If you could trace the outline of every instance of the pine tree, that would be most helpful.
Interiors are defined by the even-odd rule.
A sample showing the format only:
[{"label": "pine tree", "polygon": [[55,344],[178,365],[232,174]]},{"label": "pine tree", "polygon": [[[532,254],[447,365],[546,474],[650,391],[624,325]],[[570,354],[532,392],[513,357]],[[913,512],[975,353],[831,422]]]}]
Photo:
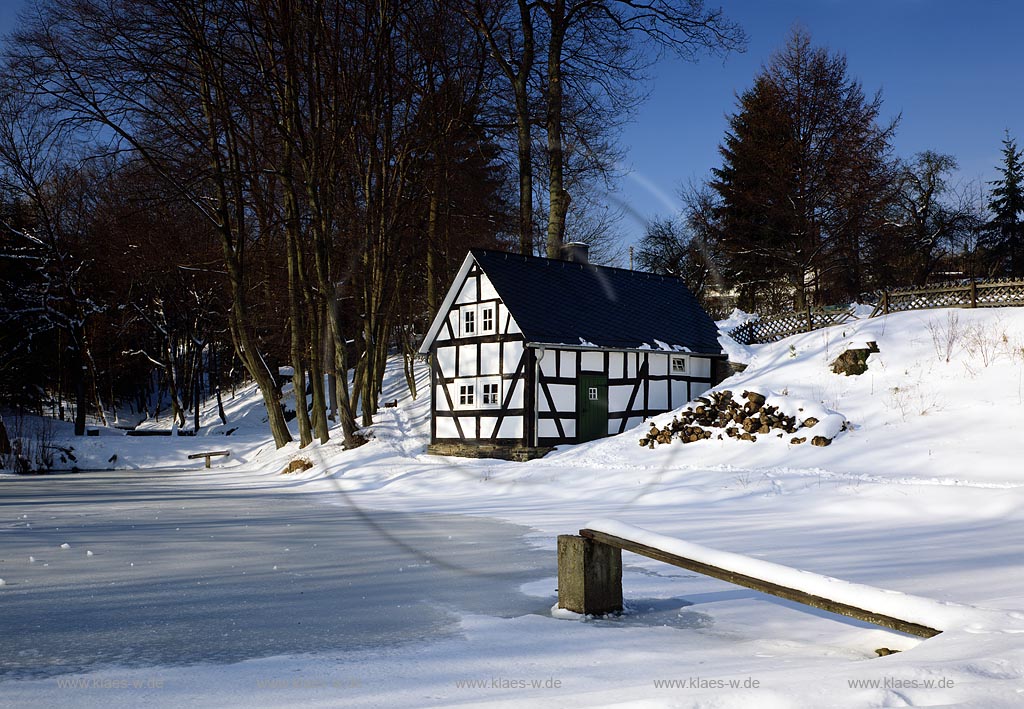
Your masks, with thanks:
[{"label": "pine tree", "polygon": [[1003,142],[1003,163],[999,171],[1001,178],[988,183],[993,186],[989,208],[994,217],[984,226],[984,243],[989,249],[995,261],[996,270],[1010,277],[1024,276],[1024,163],[1024,154],[1017,146],[1015,139],[1007,132]]},{"label": "pine tree", "polygon": [[881,95],[866,96],[859,82],[848,75],[846,57],[813,46],[808,33],[797,28],[755,79],[753,87],[742,94],[720,151],[723,161],[711,185],[722,200],[723,251],[745,307],[772,308],[772,293],[786,297],[797,310],[813,302],[834,302],[859,295],[865,284],[863,273],[863,241],[884,222],[887,195],[891,193],[891,140],[896,123],[880,124]]}]

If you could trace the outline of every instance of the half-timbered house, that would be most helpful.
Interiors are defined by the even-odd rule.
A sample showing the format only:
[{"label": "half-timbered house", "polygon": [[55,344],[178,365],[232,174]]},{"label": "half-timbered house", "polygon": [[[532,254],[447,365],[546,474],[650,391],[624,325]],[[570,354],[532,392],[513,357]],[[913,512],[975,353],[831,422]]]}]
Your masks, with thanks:
[{"label": "half-timbered house", "polygon": [[680,279],[587,263],[585,245],[571,244],[565,248],[567,258],[559,260],[474,249],[466,257],[421,345],[420,352],[431,356],[431,452],[524,459],[542,455],[555,445],[582,442],[624,431],[652,415],[680,407],[716,383],[726,368],[715,325]]}]

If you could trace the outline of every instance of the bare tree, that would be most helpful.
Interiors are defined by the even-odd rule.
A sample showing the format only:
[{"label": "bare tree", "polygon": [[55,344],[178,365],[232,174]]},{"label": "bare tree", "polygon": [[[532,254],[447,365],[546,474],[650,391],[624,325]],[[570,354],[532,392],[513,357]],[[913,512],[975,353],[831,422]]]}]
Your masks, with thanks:
[{"label": "bare tree", "polygon": [[548,20],[545,124],[549,165],[549,212],[547,236],[547,255],[557,257],[565,235],[566,217],[571,199],[565,184],[564,134],[564,105],[566,78],[574,71],[580,72],[594,96],[602,96],[615,105],[639,78],[648,56],[644,49],[667,49],[686,60],[693,60],[705,51],[720,54],[743,49],[746,37],[737,25],[725,18],[721,10],[707,10],[702,0],[655,0],[647,2],[628,0],[536,0]]},{"label": "bare tree", "polygon": [[533,254],[533,137],[532,130],[534,119],[531,96],[531,85],[536,59],[535,18],[537,3],[530,0],[499,0],[495,2],[484,0],[467,0],[459,10],[486,42],[491,56],[512,89],[516,142],[516,162],[519,179],[519,199],[518,230],[520,254]]},{"label": "bare tree", "polygon": [[[247,106],[259,94],[255,77],[240,68],[231,40],[233,28],[242,20],[239,5],[229,1],[104,3],[88,0],[69,6],[48,0],[40,3],[26,26],[15,35],[8,64],[21,82],[38,96],[47,98],[66,123],[98,125],[115,136],[121,146],[130,147],[167,182],[168,188],[191,203],[219,234],[231,294],[230,329],[237,355],[259,387],[266,404],[271,431],[279,447],[291,439],[281,408],[274,375],[262,356],[250,316],[246,278],[246,246],[255,236],[248,211],[247,179],[256,145],[246,141],[255,134]],[[199,176],[182,168],[194,167],[196,157],[206,166]]]},{"label": "bare tree", "polygon": [[910,162],[900,166],[896,192],[896,212],[894,223],[896,241],[899,245],[899,254],[893,254],[898,260],[889,259],[890,268],[894,265],[901,265],[899,281],[905,284],[923,285],[933,273],[939,263],[947,256],[956,237],[962,230],[974,227],[972,215],[962,195],[958,195],[948,178],[959,168],[953,156],[925,150],[917,155]]},{"label": "bare tree", "polygon": [[5,328],[13,328],[16,319],[25,327],[25,339],[12,346],[25,349],[41,344],[39,336],[54,329],[64,333],[70,358],[69,370],[75,397],[75,435],[84,435],[88,405],[87,384],[91,384],[91,397],[96,415],[106,421],[89,332],[90,320],[104,309],[92,296],[88,245],[93,227],[97,187],[102,178],[84,165],[76,151],[74,136],[30,98],[16,90],[13,84],[5,83],[0,89],[0,185],[10,198],[25,205],[29,218],[4,220],[5,246],[1,257],[17,261],[30,272],[24,282],[4,285],[17,288],[14,300],[0,315]]}]

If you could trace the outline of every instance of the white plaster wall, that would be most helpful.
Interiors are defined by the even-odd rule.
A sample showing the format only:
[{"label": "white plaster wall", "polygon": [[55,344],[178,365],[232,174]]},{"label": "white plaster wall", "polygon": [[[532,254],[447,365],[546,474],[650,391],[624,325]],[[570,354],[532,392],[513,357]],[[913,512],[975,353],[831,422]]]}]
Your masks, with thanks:
[{"label": "white plaster wall", "polygon": [[563,351],[561,354],[561,368],[562,376],[575,377],[577,360],[577,352],[573,351]]},{"label": "white plaster wall", "polygon": [[634,353],[626,353],[627,371],[627,377],[634,378],[637,376],[638,364],[637,365],[638,355]]},{"label": "white plaster wall", "polygon": [[625,363],[626,359],[626,353],[618,352],[613,352],[609,354],[609,369],[608,378],[621,378],[625,377],[626,367]]},{"label": "white plaster wall", "polygon": [[459,304],[471,303],[479,301],[476,285],[476,278],[472,276],[468,276],[460,290],[455,302]]},{"label": "white plaster wall", "polygon": [[495,375],[500,374],[499,368],[500,360],[500,348],[498,343],[483,343],[480,345],[481,351],[481,368],[480,375]]},{"label": "white plaster wall", "polygon": [[559,433],[554,421],[542,419],[538,421],[538,437],[544,438],[549,437],[558,437]]},{"label": "white plaster wall", "polygon": [[524,425],[522,416],[510,416],[504,418],[498,431],[497,438],[522,438],[524,434]]},{"label": "white plaster wall", "polygon": [[[522,357],[524,349],[523,345],[520,341],[504,342],[505,374],[513,374],[516,372],[519,362]],[[525,366],[524,368],[524,377],[525,375]]]},{"label": "white plaster wall", "polygon": [[[513,387],[511,397],[509,403],[509,408],[523,408],[524,404],[524,396],[525,388],[523,379],[505,380],[504,387]],[[503,396],[505,390],[503,387]]]},{"label": "white plaster wall", "polygon": [[581,371],[603,372],[603,354],[598,352],[580,352],[581,362]]},{"label": "white plaster wall", "polygon": [[458,372],[458,376],[462,377],[477,376],[477,358],[476,345],[469,345],[467,346],[462,346],[459,355]]},{"label": "white plaster wall", "polygon": [[434,386],[433,399],[436,410],[441,411],[449,411],[448,401],[444,392],[444,385],[438,384]]},{"label": "white plaster wall", "polygon": [[489,300],[498,298],[498,295],[492,284],[489,280],[485,273],[482,273],[480,277],[480,300]]},{"label": "white plaster wall", "polygon": [[705,378],[709,378],[711,374],[711,360],[706,358],[690,357],[688,363],[691,369],[689,376]]},{"label": "white plaster wall", "polygon": [[678,408],[688,403],[689,398],[687,382],[683,381],[671,381],[672,397],[672,405],[674,408]]},{"label": "white plaster wall", "polygon": [[609,412],[622,412],[626,411],[630,396],[634,388],[632,385],[613,385],[608,387],[608,402]]},{"label": "white plaster wall", "polygon": [[[574,412],[576,407],[576,387],[572,385],[549,385],[548,388],[557,411],[562,412]],[[541,399],[547,400],[541,391]]]},{"label": "white plaster wall", "polygon": [[690,382],[690,398],[691,400],[695,398],[706,391],[711,388],[711,384],[700,382]]},{"label": "white plaster wall", "polygon": [[458,418],[459,422],[462,427],[465,437],[469,439],[475,438],[476,434],[476,418],[472,416],[460,416]]},{"label": "white plaster wall", "polygon": [[447,347],[438,347],[436,351],[437,362],[442,374],[446,377],[456,376],[455,365],[455,346],[449,346]]},{"label": "white plaster wall", "polygon": [[[548,377],[554,377],[556,372],[556,359],[557,355],[555,351],[551,350],[545,350],[542,357],[539,361],[539,368],[542,374]],[[537,356],[541,358],[541,352],[537,349]]]},{"label": "white plaster wall", "polygon": [[576,428],[575,430],[576,423],[574,420],[570,420],[562,419],[561,424],[562,422],[563,429],[567,437],[572,437],[576,435]]},{"label": "white plaster wall", "polygon": [[[522,331],[516,322],[514,316],[509,320],[509,324],[505,334],[521,334]],[[501,327],[504,328],[506,319],[507,308],[502,304],[500,309],[501,317]]]},{"label": "white plaster wall", "polygon": [[628,430],[633,427],[639,425],[643,421],[642,417],[631,417],[627,419],[626,429]]},{"label": "white plaster wall", "polygon": [[648,404],[648,408],[655,409],[667,410],[668,406],[668,381],[663,380],[661,381],[653,381],[649,383]]},{"label": "white plaster wall", "polygon": [[668,372],[668,359],[669,355],[665,354],[656,354],[652,353],[648,354],[649,370],[650,374],[655,376],[666,375]]},{"label": "white plaster wall", "polygon": [[441,438],[458,438],[458,431],[452,418],[444,417],[438,417],[436,420],[436,437]]},{"label": "white plaster wall", "polygon": [[483,439],[487,439],[492,437],[491,435],[498,420],[498,417],[481,417],[480,437]]}]

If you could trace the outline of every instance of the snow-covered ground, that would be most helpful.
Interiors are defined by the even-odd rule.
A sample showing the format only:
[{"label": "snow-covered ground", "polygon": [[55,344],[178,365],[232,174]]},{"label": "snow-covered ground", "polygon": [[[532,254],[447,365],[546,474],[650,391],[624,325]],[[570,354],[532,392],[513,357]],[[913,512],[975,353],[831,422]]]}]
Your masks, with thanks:
[{"label": "snow-covered ground", "polygon": [[[364,642],[316,640],[215,657],[216,638],[198,643],[209,651],[71,667],[79,673],[35,679],[21,675],[0,684],[0,702],[15,705],[136,705],[142,701],[162,704],[408,706],[491,704],[515,706],[1018,706],[1024,703],[1024,475],[1019,432],[1024,424],[1024,309],[922,311],[858,321],[756,347],[728,347],[750,366],[718,387],[738,394],[748,388],[841,413],[849,424],[828,447],[789,444],[789,437],[759,436],[755,443],[726,438],[642,448],[637,443],[647,424],[615,437],[559,450],[530,464],[426,456],[428,401],[409,399],[397,365],[381,400],[400,399],[398,408],[381,410],[370,444],[349,452],[336,443],[275,451],[265,438],[251,392],[235,401],[240,422],[231,436],[149,439],[109,435],[71,441],[79,468],[163,468],[151,505],[179,496],[225,501],[226,508],[261,510],[247,561],[272,562],[283,537],[279,518],[268,519],[263,509],[289,515],[288,496],[307,506],[337,509],[338,519],[452,515],[485,517],[523,525],[506,534],[482,533],[480,559],[521,564],[523,539],[536,550],[510,594],[495,593],[491,607],[477,601],[494,592],[494,579],[452,560],[436,535],[407,530],[401,522],[370,525],[372,557],[389,549],[435,568],[414,582],[423,612],[444,611],[439,626],[411,619],[396,608],[409,600],[386,592],[402,572],[367,571],[378,600],[373,614],[393,608],[405,632]],[[546,611],[556,603],[555,536],[574,532],[596,518],[613,520],[700,545],[937,601],[942,608],[969,606],[971,612],[951,615],[942,635],[924,641],[813,610],[628,554],[624,555],[627,612],[620,618],[567,620]],[[84,500],[27,526],[53,499],[16,495],[21,485],[69,496],[86,475],[0,479],[1,614],[15,594],[42,593],[89,612],[109,583],[160,583],[167,569],[229,587],[243,600],[229,557],[239,534],[239,520],[207,525],[208,542],[187,534],[174,556],[172,532],[149,556],[145,542],[132,551],[137,566],[120,568],[131,534],[108,522],[113,509]],[[878,343],[862,376],[832,374],[828,366],[844,349]],[[46,626],[45,604],[27,605],[43,615],[19,623],[15,642],[4,630],[6,652],[43,643],[32,638]],[[187,453],[227,447],[233,454],[205,472]],[[268,573],[252,583],[254,599],[269,603],[267,589],[290,590],[280,577]],[[328,607],[303,601],[294,610],[316,626]],[[87,559],[82,539],[52,530],[60,522],[89,533]],[[279,475],[295,456],[316,464],[304,473]],[[171,622],[153,631],[184,642]],[[194,526],[214,514],[184,511]],[[341,622],[323,620],[324,627],[344,634]],[[192,621],[180,624],[200,637],[204,631]],[[877,659],[880,647],[904,651]],[[460,605],[458,588],[476,601]],[[91,509],[103,524],[89,524]]]}]

